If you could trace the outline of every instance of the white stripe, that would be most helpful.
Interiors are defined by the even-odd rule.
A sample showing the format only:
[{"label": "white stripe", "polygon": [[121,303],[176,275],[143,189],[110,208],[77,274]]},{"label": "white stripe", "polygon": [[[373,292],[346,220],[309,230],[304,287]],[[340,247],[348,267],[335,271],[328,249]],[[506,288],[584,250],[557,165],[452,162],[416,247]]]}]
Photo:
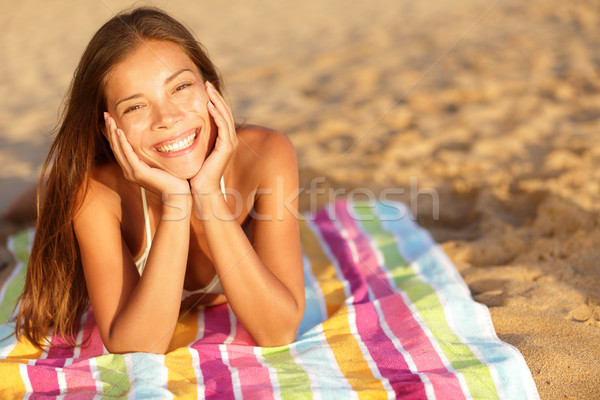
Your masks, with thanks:
[{"label": "white stripe", "polygon": [[33,392],[32,386],[28,376],[27,368],[28,364],[19,364],[19,370],[23,383],[25,387],[25,394],[23,398],[24,399],[28,399],[29,397]]},{"label": "white stripe", "polygon": [[[206,395],[205,394],[205,387],[204,380],[202,372],[200,365],[200,356],[199,351],[188,346],[188,349],[192,357],[192,362],[194,371],[197,381],[197,399],[204,399]],[[204,309],[199,309],[198,316],[198,331],[194,343],[204,337],[205,326],[205,322],[204,318],[205,316]]]},{"label": "white stripe", "polygon": [[424,385],[426,394],[428,399],[436,399],[436,398],[432,384],[427,374],[419,371],[412,357],[408,351],[404,349],[399,339],[394,335],[385,318],[381,309],[379,300],[378,299],[373,302],[376,311],[380,319],[381,328],[407,363],[411,372],[419,376]]},{"label": "white stripe", "polygon": [[362,354],[364,359],[367,363],[373,375],[376,379],[380,380],[384,388],[388,394],[388,399],[393,399],[395,395],[394,391],[388,379],[383,377],[380,372],[375,362],[371,356],[367,348],[359,334],[358,329],[356,323],[356,314],[354,306],[348,306],[348,320],[351,333],[355,338],[357,342]]},{"label": "white stripe", "polygon": [[205,387],[204,383],[203,376],[200,366],[200,360],[199,353],[196,349],[188,348],[190,354],[192,359],[192,364],[196,378],[197,396],[198,399],[204,399],[205,395],[204,391]]},{"label": "white stripe", "polygon": [[169,393],[168,399],[172,399],[174,398],[174,394],[170,391],[168,389],[168,385],[169,381],[168,378],[169,370],[166,366],[165,361],[166,363],[166,357],[163,355],[161,355],[162,360],[161,371],[161,387],[165,389],[165,391],[160,394],[164,396],[165,392]]},{"label": "white stripe", "polygon": [[273,395],[275,400],[281,400],[281,393],[279,383],[277,377],[276,370],[265,363],[260,347],[254,347],[253,351],[257,361],[265,368],[267,369],[269,377],[273,391]]},{"label": "white stripe", "polygon": [[[324,239],[319,229],[312,220],[307,219],[306,222],[318,241],[321,248],[330,261],[336,272],[337,277],[343,286],[346,300],[344,301],[351,304],[353,300],[348,282],[342,274],[337,260],[333,255],[327,243]],[[320,341],[325,354],[328,359],[328,364],[335,372],[341,384],[343,384],[345,390],[351,394],[351,398],[358,398],[358,394],[354,392],[350,384],[340,369],[332,350],[323,332],[323,325],[321,323],[315,327],[315,335]]]},{"label": "white stripe", "polygon": [[67,391],[67,385],[66,380],[65,373],[63,368],[56,368],[57,380],[58,381],[59,393],[66,393]]},{"label": "white stripe", "polygon": [[97,359],[98,358],[94,357],[89,359],[89,365],[91,373],[95,383],[96,389],[96,396],[94,397],[98,397],[101,398],[103,393],[103,390],[104,386],[99,376],[99,372],[97,368]]},{"label": "white stripe", "polygon": [[80,345],[74,347],[74,351],[73,358],[66,360],[65,365],[66,366],[71,364],[75,358],[79,358],[80,355],[83,338],[85,324],[89,315],[89,307],[81,316],[80,324],[78,333],[76,337],[76,343]]},{"label": "white stripe", "polygon": [[224,342],[224,344],[219,345],[219,349],[221,354],[221,357],[224,363],[228,368],[231,373],[232,383],[235,399],[242,399],[241,382],[239,376],[239,372],[237,368],[231,366],[228,358],[227,347],[234,339],[236,332],[236,320],[232,310],[228,305],[230,325],[231,326],[230,333],[228,337]]},{"label": "white stripe", "polygon": [[321,343],[321,348],[323,349],[324,353],[328,359],[328,364],[329,366],[337,376],[341,385],[342,385],[344,390],[350,395],[352,399],[358,399],[358,394],[352,388],[349,382],[342,372],[338,365],[332,350],[327,340],[323,331],[323,325],[319,324],[315,330],[315,335]]},{"label": "white stripe", "polygon": [[11,351],[14,350],[14,349],[18,343],[18,341],[14,334],[13,333],[12,338],[10,344],[10,345],[5,346],[2,352],[0,352],[0,358],[3,359],[7,358]]},{"label": "white stripe", "polygon": [[349,282],[345,278],[342,273],[336,258],[333,255],[327,243],[324,239],[318,227],[311,221],[307,220],[307,225],[310,227],[318,241],[323,251],[331,263],[335,270],[337,279],[341,282],[343,287],[346,300],[347,303],[351,297],[351,292]]},{"label": "white stripe", "polygon": [[307,366],[302,363],[302,361],[297,352],[297,343],[295,342],[288,346],[290,354],[294,360],[297,364],[297,365],[301,367],[307,375],[309,379],[311,390],[313,400],[321,400],[321,395],[318,387],[317,380],[313,371],[310,370]]},{"label": "white stripe", "polygon": [[16,257],[16,253],[14,247],[14,236],[9,236],[7,243],[7,249],[11,254],[15,255],[16,263],[15,267],[9,276],[5,281],[4,284],[0,290],[0,304],[4,299],[5,293],[11,281],[17,277],[21,270],[24,266],[24,264],[21,260]]},{"label": "white stripe", "polygon": [[318,303],[320,308],[321,316],[326,320],[328,316],[325,298],[318,280],[315,276],[312,270],[312,264],[310,261],[310,259],[303,254],[303,264],[306,265],[308,270],[307,273],[311,286],[315,292]]},{"label": "white stripe", "polygon": [[129,399],[135,399],[135,377],[133,382],[132,383],[129,377],[130,377],[134,376],[133,365],[133,361],[131,353],[127,354],[124,354],[123,357],[125,363],[126,371],[128,378],[127,377],[129,384],[130,389],[127,395],[128,400]]}]

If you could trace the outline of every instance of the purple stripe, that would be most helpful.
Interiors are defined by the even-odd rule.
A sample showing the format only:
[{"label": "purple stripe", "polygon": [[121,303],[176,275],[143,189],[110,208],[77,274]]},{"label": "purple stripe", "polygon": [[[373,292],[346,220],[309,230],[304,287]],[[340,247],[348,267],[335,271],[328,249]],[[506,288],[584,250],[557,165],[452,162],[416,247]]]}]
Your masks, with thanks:
[{"label": "purple stripe", "polygon": [[219,347],[228,337],[231,331],[231,325],[229,319],[228,305],[224,304],[216,307],[210,308],[204,310],[204,318],[205,330],[202,338],[191,345],[191,347],[198,351],[199,360],[203,378],[206,398],[225,399],[234,398],[233,384],[228,366],[223,362]]},{"label": "purple stripe", "polygon": [[379,323],[379,317],[372,303],[365,303],[354,306],[356,317],[356,324],[358,334],[365,344],[382,377],[386,378],[390,383],[396,395],[404,399],[426,399],[427,397],[424,385],[418,375],[411,373],[408,365],[404,359],[398,352],[393,344],[386,335]]},{"label": "purple stripe", "polygon": [[338,264],[344,275],[344,277],[350,286],[351,293],[354,297],[354,304],[369,301],[368,292],[368,288],[365,276],[358,271],[355,267],[352,255],[348,250],[347,246],[343,238],[340,237],[337,229],[331,221],[327,213],[327,207],[319,211],[315,216],[315,222],[322,234],[322,236],[327,243],[331,253],[338,262]]}]

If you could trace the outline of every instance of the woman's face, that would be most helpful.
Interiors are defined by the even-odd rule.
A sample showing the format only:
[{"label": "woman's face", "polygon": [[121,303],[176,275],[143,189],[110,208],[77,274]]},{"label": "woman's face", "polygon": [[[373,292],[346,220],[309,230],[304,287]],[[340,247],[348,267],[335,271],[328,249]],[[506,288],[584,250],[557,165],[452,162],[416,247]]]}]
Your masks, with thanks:
[{"label": "woman's face", "polygon": [[115,120],[118,128],[122,129],[138,157],[152,167],[158,167],[182,179],[189,179],[197,173],[214,145],[216,134],[216,128],[207,108],[208,98],[202,77],[196,66],[177,44],[167,41],[144,41],[136,50],[110,72],[105,90],[108,111]]}]

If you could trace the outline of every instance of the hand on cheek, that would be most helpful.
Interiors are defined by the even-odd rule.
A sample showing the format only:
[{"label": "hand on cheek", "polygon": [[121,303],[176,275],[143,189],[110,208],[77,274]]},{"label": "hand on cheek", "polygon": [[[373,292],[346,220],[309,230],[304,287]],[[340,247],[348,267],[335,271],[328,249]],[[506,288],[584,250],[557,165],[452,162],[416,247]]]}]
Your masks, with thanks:
[{"label": "hand on cheek", "polygon": [[235,128],[235,124],[231,110],[226,101],[211,83],[206,80],[205,85],[208,98],[207,107],[211,120],[212,129],[216,129],[216,136],[213,147],[199,172],[190,181],[192,187],[195,191],[210,192],[219,189],[219,182],[225,170],[227,165],[237,146],[238,140]]},{"label": "hand on cheek", "polygon": [[106,123],[106,134],[115,158],[123,171],[125,178],[130,181],[138,184],[162,196],[173,194],[189,193],[189,185],[187,181],[177,178],[170,174],[158,168],[152,168],[137,156],[122,130],[118,128],[114,119],[109,113],[105,112],[104,115]]}]

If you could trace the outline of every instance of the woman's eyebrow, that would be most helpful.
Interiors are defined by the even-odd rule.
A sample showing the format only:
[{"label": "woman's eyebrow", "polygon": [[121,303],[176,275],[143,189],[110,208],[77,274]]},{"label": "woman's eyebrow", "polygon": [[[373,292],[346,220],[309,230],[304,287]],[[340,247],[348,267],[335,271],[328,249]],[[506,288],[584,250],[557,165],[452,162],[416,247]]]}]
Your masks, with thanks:
[{"label": "woman's eyebrow", "polygon": [[[167,84],[173,80],[179,75],[184,72],[188,71],[193,73],[192,69],[186,68],[182,68],[166,78],[164,83]],[[137,97],[141,97],[142,95],[141,93],[137,93],[122,99],[117,102],[116,103],[114,107],[115,111],[120,103],[133,99]]]},{"label": "woman's eyebrow", "polygon": [[167,84],[177,77],[180,74],[186,71],[193,72],[191,69],[187,68],[182,68],[174,73],[170,76],[165,79],[165,84]]}]

